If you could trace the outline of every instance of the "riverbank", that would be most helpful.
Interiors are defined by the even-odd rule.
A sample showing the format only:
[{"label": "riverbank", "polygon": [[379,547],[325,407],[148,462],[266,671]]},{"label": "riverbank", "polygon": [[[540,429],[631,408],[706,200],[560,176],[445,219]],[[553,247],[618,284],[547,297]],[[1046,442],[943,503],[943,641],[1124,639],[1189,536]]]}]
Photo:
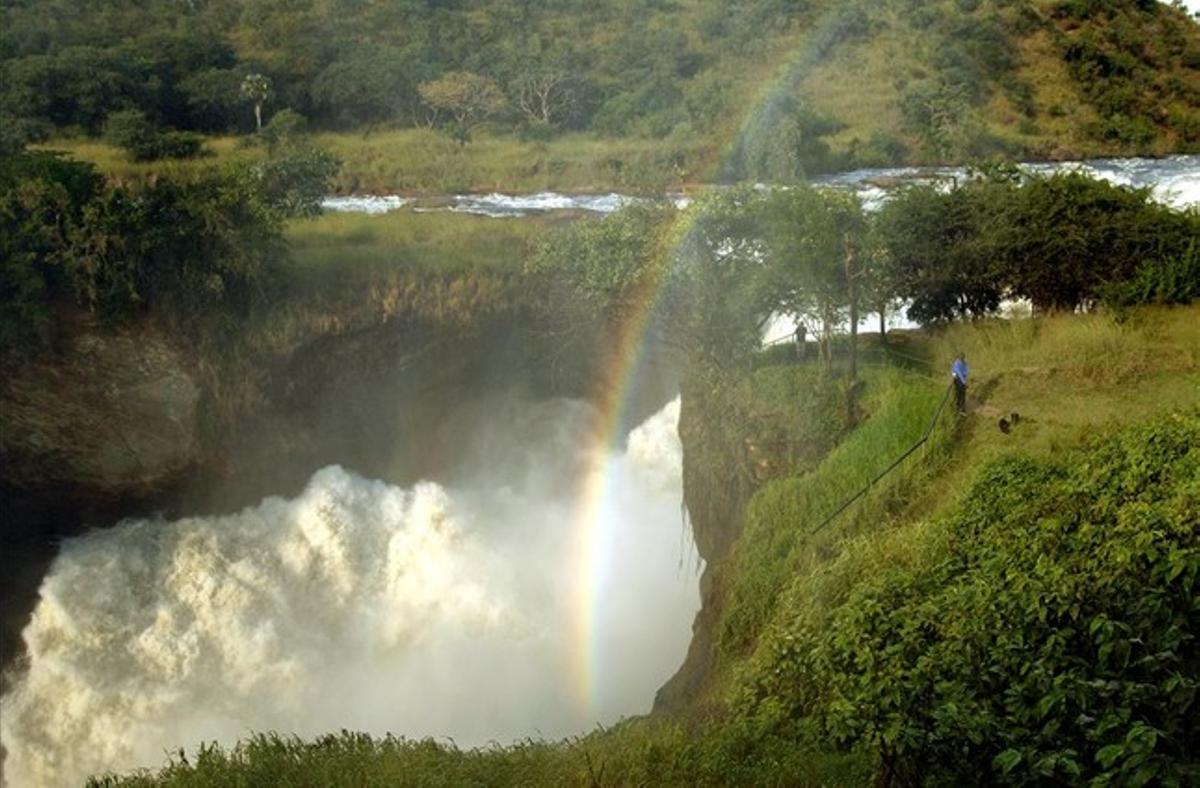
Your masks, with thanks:
[{"label": "riverbank", "polygon": [[[559,136],[547,141],[524,140],[515,135],[480,132],[472,142],[463,146],[442,132],[429,129],[406,129],[356,133],[317,133],[310,141],[338,157],[342,168],[329,184],[334,195],[402,195],[408,198],[438,200],[457,194],[560,192],[567,195],[621,193],[644,196],[696,191],[716,182],[726,147],[713,140],[680,140],[644,138],[608,138],[580,133]],[[185,175],[232,163],[251,163],[264,159],[267,151],[251,137],[213,136],[204,141],[209,155],[190,160],[135,162],[99,138],[55,138],[35,147],[65,151],[72,157],[95,164],[105,174],[116,179],[141,180],[158,174]],[[853,156],[834,157],[844,171],[809,173],[811,180],[838,184],[864,166],[869,177],[884,178],[915,168],[952,177],[964,167],[945,160],[903,157],[892,161],[863,161]],[[1091,159],[1111,162],[1148,161],[1182,155],[1160,146],[1141,159],[1120,147],[1088,143],[1054,149],[1050,157],[1030,162],[1038,167]],[[1033,159],[1014,149],[1007,158]]]}]

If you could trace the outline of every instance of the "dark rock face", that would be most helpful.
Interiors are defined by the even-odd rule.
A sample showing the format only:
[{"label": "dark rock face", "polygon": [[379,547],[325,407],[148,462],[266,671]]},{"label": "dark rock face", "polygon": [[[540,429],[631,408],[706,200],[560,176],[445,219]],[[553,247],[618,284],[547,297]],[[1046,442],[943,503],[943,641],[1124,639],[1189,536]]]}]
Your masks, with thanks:
[{"label": "dark rock face", "polygon": [[25,490],[64,488],[108,502],[151,494],[178,479],[201,458],[198,418],[200,391],[181,354],[160,335],[132,328],[108,332],[93,326],[69,338],[60,352],[31,360],[11,372],[0,385],[0,407],[4,414],[4,427],[0,435],[0,456],[5,484]]},{"label": "dark rock face", "polygon": [[684,710],[701,696],[714,662],[717,626],[720,620],[724,597],[722,582],[724,563],[742,530],[745,508],[755,489],[755,477],[745,450],[745,443],[712,413],[713,395],[700,386],[684,386],[679,428],[683,451],[683,491],[698,552],[706,563],[700,584],[702,606],[693,623],[693,637],[683,664],[676,673],[657,693],[653,708],[656,713],[676,713]]}]

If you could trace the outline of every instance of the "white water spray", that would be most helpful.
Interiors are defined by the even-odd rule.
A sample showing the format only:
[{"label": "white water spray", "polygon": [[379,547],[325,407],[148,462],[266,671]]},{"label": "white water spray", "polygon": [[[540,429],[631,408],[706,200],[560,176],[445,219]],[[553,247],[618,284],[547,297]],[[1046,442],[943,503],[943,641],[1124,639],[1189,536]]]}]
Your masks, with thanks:
[{"label": "white water spray", "polygon": [[[695,578],[677,570],[681,454],[675,429],[677,401],[630,435],[630,451],[606,456],[618,505],[609,523],[617,542],[638,547],[605,557],[615,582],[599,613],[597,638],[611,658],[595,709],[580,708],[572,682],[573,491],[533,473],[518,486],[449,490],[428,482],[405,490],[333,467],[320,470],[296,499],[270,498],[233,516],[131,521],[66,542],[42,586],[40,600],[25,634],[29,665],[0,703],[6,781],[13,786],[77,785],[88,774],[162,765],[165,752],[214,740],[229,744],[252,731],[272,730],[306,737],[342,728],[416,736],[447,736],[466,746],[530,736],[560,737],[648,709],[654,692],[682,661],[698,601]],[[561,442],[585,431],[566,429],[529,451],[530,469],[587,451]],[[564,412],[589,416],[578,404]]]}]

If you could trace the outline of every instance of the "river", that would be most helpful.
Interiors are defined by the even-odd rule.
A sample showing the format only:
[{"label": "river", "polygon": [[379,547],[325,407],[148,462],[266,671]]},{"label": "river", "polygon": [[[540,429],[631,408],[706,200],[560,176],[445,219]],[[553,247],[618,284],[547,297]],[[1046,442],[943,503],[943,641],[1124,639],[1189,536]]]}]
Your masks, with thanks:
[{"label": "river", "polygon": [[[558,211],[581,211],[606,214],[641,198],[616,192],[567,194],[547,191],[529,194],[460,194],[436,196],[374,195],[329,196],[322,202],[326,210],[380,215],[406,207],[417,212],[447,211],[496,218],[512,218]],[[1173,207],[1186,208],[1200,206],[1200,155],[1179,155],[1160,158],[1114,158],[1056,162],[1027,162],[1019,165],[1030,172],[1042,174],[1071,171],[1080,171],[1119,185],[1151,188],[1156,198]],[[814,177],[813,185],[853,190],[867,209],[875,209],[884,202],[891,191],[911,183],[938,183],[950,185],[968,175],[964,167],[904,167],[867,169]],[[681,209],[691,203],[692,193],[673,192],[663,195]]]}]

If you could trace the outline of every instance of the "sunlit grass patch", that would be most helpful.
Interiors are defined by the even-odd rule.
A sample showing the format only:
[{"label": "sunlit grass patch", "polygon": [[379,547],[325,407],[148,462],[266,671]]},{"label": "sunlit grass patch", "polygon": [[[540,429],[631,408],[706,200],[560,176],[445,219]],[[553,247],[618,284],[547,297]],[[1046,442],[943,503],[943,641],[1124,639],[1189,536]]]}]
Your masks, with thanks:
[{"label": "sunlit grass patch", "polygon": [[[719,146],[705,136],[683,140],[634,137],[612,138],[582,133],[565,134],[546,141],[526,140],[517,135],[478,130],[469,144],[462,145],[443,132],[431,129],[413,128],[349,133],[318,132],[311,141],[337,156],[343,165],[330,186],[337,194],[374,193],[441,194],[496,191],[521,192],[552,190],[575,192],[603,191],[656,192],[709,179]],[[102,172],[116,178],[139,179],[156,174],[191,174],[232,162],[254,162],[267,156],[266,148],[248,137],[207,137],[204,142],[206,155],[196,159],[175,161],[133,162],[124,152],[97,138],[65,138],[51,140],[37,147],[62,150],[76,158],[96,164]]]},{"label": "sunlit grass patch", "polygon": [[401,209],[382,215],[328,212],[318,217],[294,221],[289,225],[286,235],[295,265],[302,267],[349,267],[373,265],[447,271],[496,270],[519,273],[535,238],[561,219],[554,217],[492,218],[446,212],[419,213],[408,209]]}]

